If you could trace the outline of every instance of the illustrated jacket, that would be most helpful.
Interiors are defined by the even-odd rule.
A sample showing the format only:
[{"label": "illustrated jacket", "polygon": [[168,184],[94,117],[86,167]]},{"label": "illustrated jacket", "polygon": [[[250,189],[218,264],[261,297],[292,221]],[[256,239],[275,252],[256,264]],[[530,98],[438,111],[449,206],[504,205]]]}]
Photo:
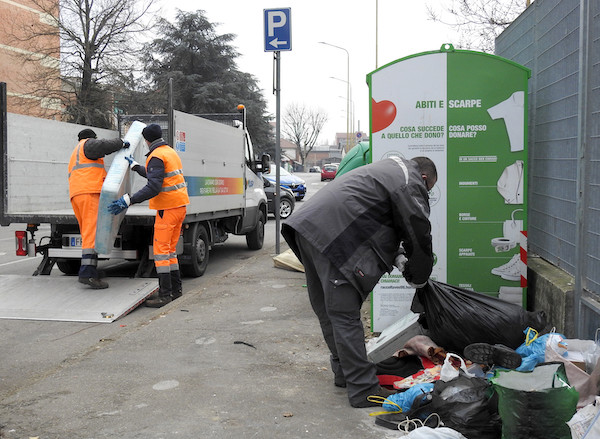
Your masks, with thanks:
[{"label": "illustrated jacket", "polygon": [[403,273],[407,281],[416,284],[425,283],[431,274],[434,260],[432,246],[429,199],[427,189],[417,165],[409,160],[393,157],[359,167],[328,183],[283,223],[281,233],[297,257],[301,259],[295,238],[296,232],[303,237],[328,259],[363,296],[369,293],[384,273],[391,271],[401,243],[408,259]]}]

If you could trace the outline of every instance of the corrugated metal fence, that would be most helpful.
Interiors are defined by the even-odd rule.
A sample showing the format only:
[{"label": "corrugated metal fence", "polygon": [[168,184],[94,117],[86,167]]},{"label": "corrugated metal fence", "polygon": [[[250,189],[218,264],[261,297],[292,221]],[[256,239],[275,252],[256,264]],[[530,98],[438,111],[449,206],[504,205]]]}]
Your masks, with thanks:
[{"label": "corrugated metal fence", "polygon": [[496,54],[515,61],[533,70],[529,88],[529,189],[528,236],[529,252],[536,254],[575,277],[575,323],[579,337],[593,338],[596,328],[600,327],[600,73],[600,0],[536,0],[527,9],[496,41]]}]

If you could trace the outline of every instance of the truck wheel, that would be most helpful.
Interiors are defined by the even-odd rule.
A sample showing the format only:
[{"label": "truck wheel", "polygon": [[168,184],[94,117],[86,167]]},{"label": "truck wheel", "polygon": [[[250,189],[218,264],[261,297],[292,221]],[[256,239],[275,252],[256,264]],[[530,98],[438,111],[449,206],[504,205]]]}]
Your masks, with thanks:
[{"label": "truck wheel", "polygon": [[61,260],[57,260],[56,264],[61,272],[67,275],[78,275],[81,264],[81,259],[63,259]]},{"label": "truck wheel", "polygon": [[192,238],[191,243],[191,263],[183,265],[181,267],[185,275],[192,277],[200,277],[205,273],[209,259],[209,239],[208,234],[204,226],[198,223],[197,223],[192,226],[191,234]]},{"label": "truck wheel", "polygon": [[263,247],[264,239],[264,228],[265,224],[264,215],[262,211],[260,211],[255,229],[246,235],[246,239],[247,243],[249,249],[254,250],[258,250]]}]

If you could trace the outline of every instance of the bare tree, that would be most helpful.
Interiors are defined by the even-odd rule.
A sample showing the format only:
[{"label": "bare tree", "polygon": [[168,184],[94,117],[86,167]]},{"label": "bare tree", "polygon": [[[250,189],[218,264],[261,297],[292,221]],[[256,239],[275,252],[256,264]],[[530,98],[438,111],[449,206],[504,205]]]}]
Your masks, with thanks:
[{"label": "bare tree", "polygon": [[38,68],[27,72],[28,82],[35,85],[35,94],[54,102],[59,102],[68,116],[68,120],[77,123],[108,127],[111,123],[112,97],[105,86],[123,70],[131,71],[139,47],[136,43],[138,36],[153,26],[151,20],[144,16],[151,8],[155,0],[62,0],[58,2],[45,0],[30,0],[32,7],[40,13],[42,24],[13,30],[11,34],[16,42],[30,46],[21,55],[32,65],[40,65],[40,59],[50,59],[58,63],[58,53],[60,53],[60,69],[57,76],[57,70]]},{"label": "bare tree", "polygon": [[328,119],[327,113],[322,110],[309,109],[304,105],[293,103],[287,107],[283,119],[283,135],[295,145],[303,167],[306,158],[315,146],[321,131]]},{"label": "bare tree", "polygon": [[447,25],[456,29],[459,33],[458,47],[469,49],[474,49],[493,54],[495,45],[495,38],[522,13],[529,4],[531,0],[449,0],[440,8],[445,10],[441,12],[430,4],[427,5],[428,14],[430,19]]}]

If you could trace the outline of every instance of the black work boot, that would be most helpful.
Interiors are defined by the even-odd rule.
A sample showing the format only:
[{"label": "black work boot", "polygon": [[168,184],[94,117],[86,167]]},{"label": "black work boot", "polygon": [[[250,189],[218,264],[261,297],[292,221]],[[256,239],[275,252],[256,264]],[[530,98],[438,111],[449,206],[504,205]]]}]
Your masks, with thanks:
[{"label": "black work boot", "polygon": [[182,283],[179,270],[174,270],[176,271],[171,271],[170,274],[172,289],[171,297],[173,300],[177,299],[182,296]]},{"label": "black work boot", "polygon": [[171,280],[170,273],[161,273],[158,275],[159,283],[159,290],[158,295],[159,296],[147,299],[144,303],[147,307],[159,308],[171,302]]},{"label": "black work boot", "polygon": [[[97,254],[86,254],[82,261],[79,272],[78,281],[81,283],[89,286],[93,289],[104,289],[109,287],[108,283],[100,279],[100,277],[96,267],[97,261]],[[87,263],[83,263],[84,260]]]},{"label": "black work boot", "polygon": [[104,289],[109,287],[108,283],[98,278],[93,277],[87,278],[85,278],[79,277],[79,282],[86,285],[90,286],[93,289]]}]

